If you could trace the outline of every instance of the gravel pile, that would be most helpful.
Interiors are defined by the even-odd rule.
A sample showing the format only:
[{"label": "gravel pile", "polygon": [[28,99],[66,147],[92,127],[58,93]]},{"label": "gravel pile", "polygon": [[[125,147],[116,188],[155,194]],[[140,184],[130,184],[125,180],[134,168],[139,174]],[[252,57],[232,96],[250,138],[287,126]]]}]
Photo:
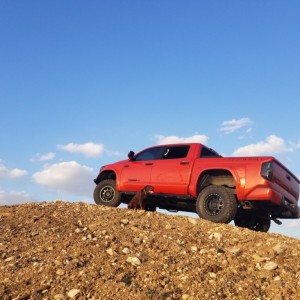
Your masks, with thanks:
[{"label": "gravel pile", "polygon": [[70,299],[181,299],[268,299],[273,300],[300,299],[300,240],[277,234],[255,232],[230,225],[212,223],[201,219],[182,216],[167,215],[156,212],[148,212],[98,206],[84,203],[69,203],[59,201],[7,206],[0,206],[0,299],[53,299],[57,300]]}]

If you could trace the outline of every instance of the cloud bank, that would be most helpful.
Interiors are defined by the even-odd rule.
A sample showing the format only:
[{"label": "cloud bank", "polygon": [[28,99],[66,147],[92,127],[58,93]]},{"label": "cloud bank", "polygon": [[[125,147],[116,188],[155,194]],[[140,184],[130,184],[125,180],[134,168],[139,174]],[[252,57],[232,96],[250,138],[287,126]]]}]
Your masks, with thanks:
[{"label": "cloud bank", "polygon": [[71,195],[82,196],[91,196],[91,192],[94,186],[93,180],[94,176],[93,169],[88,167],[84,165],[81,165],[75,161],[68,161],[45,166],[43,171],[34,173],[32,177],[34,181],[38,184],[49,188],[56,191],[65,192]]},{"label": "cloud bank", "polygon": [[104,145],[102,144],[96,144],[92,142],[88,142],[83,144],[70,143],[66,145],[57,145],[57,148],[71,153],[80,153],[88,157],[98,157],[102,155],[104,151]]},{"label": "cloud bank", "polygon": [[42,154],[39,153],[35,154],[35,156],[30,160],[33,162],[42,162],[49,161],[54,159],[56,155],[54,152],[48,152],[50,153]]},{"label": "cloud bank", "polygon": [[224,133],[224,134],[228,134],[232,133],[241,128],[249,125],[253,123],[252,122],[249,118],[240,118],[242,119],[237,119],[239,120],[233,119],[228,121],[224,121],[221,126],[220,131]]},{"label": "cloud bank", "polygon": [[206,144],[208,140],[208,137],[205,135],[195,135],[188,137],[171,136],[156,135],[155,137],[157,144],[167,144],[186,143],[201,143]]},{"label": "cloud bank", "polygon": [[285,144],[285,141],[281,138],[275,135],[271,135],[265,139],[267,140],[265,141],[260,141],[256,144],[252,144],[242,147],[239,148],[233,152],[233,156],[255,156],[268,155],[272,155],[285,152],[292,152],[293,150],[292,148],[288,148]]},{"label": "cloud bank", "polygon": [[10,190],[8,191],[4,190],[0,190],[0,205],[12,205],[35,201],[33,196],[22,191],[16,191]]},{"label": "cloud bank", "polygon": [[25,170],[24,170],[16,168],[11,169],[7,168],[0,160],[0,178],[3,177],[1,178],[15,179],[19,179],[27,175],[29,173]]}]

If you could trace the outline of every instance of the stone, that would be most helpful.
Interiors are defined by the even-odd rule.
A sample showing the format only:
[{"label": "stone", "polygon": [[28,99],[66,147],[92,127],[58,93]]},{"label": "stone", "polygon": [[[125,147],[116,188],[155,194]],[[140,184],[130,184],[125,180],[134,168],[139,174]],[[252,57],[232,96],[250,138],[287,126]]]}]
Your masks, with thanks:
[{"label": "stone", "polygon": [[131,253],[130,252],[130,249],[128,247],[124,247],[126,248],[123,248],[122,253],[127,254]]},{"label": "stone", "polygon": [[140,266],[141,264],[141,262],[139,258],[137,257],[128,257],[126,261],[130,263],[135,266]]},{"label": "stone", "polygon": [[222,234],[218,232],[216,232],[212,233],[209,237],[210,239],[214,239],[218,241],[219,243],[221,240],[223,235]]},{"label": "stone", "polygon": [[78,297],[80,293],[80,289],[71,289],[67,294],[68,297],[70,298],[74,298]]},{"label": "stone", "polygon": [[111,248],[110,248],[105,251],[111,256],[115,255],[114,254],[114,250]]},{"label": "stone", "polygon": [[65,271],[62,269],[58,269],[56,272],[57,275],[61,276],[65,274]]},{"label": "stone", "polygon": [[198,250],[197,246],[191,246],[191,251],[193,252],[197,252]]},{"label": "stone", "polygon": [[263,267],[263,269],[271,271],[272,270],[274,270],[278,268],[278,267],[277,263],[270,261],[266,263]]},{"label": "stone", "polygon": [[260,256],[256,254],[253,254],[252,257],[254,261],[254,262],[259,263],[267,260],[266,259],[266,258]]},{"label": "stone", "polygon": [[277,245],[273,247],[274,253],[277,255],[284,253],[285,249],[283,247],[279,242]]},{"label": "stone", "polygon": [[129,220],[127,219],[121,219],[120,222],[121,224],[125,225],[129,224]]},{"label": "stone", "polygon": [[191,224],[196,225],[198,223],[198,219],[193,218],[189,217],[188,220]]},{"label": "stone", "polygon": [[228,250],[230,251],[229,252],[237,256],[241,254],[242,252],[240,248],[232,248]]},{"label": "stone", "polygon": [[4,260],[5,262],[9,262],[13,260],[14,260],[14,256],[11,256],[9,257]]},{"label": "stone", "polygon": [[133,243],[136,245],[138,245],[142,243],[143,239],[140,237],[136,237],[133,239]]}]

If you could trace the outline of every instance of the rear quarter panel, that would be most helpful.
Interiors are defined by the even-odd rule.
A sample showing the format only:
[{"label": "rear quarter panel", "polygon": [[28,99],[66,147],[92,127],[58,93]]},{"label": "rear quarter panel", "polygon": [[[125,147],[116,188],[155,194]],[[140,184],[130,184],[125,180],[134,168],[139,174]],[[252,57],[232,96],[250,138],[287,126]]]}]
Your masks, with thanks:
[{"label": "rear quarter panel", "polygon": [[[277,160],[273,157],[246,157],[242,158],[245,163],[246,172],[245,173],[245,182],[244,195],[242,200],[262,200],[271,201],[280,206],[282,195],[291,201],[289,202],[295,203],[298,201],[299,193],[299,183],[297,178],[285,167]],[[273,161],[273,177],[271,181],[267,180],[261,176],[261,167],[264,162],[270,162]]]},{"label": "rear quarter panel", "polygon": [[191,180],[189,188],[189,192],[192,196],[197,197],[197,189],[198,181],[200,177],[204,172],[209,171],[226,170],[232,175],[236,185],[237,197],[242,200],[244,196],[245,174],[245,164],[242,159],[237,161],[233,158],[219,157],[215,157],[213,158],[202,158],[196,159],[192,173]]}]

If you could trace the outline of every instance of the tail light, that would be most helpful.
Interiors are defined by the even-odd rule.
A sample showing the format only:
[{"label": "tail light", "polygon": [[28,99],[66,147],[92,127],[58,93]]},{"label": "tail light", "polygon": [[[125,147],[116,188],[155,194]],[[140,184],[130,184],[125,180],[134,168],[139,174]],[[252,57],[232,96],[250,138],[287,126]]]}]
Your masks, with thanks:
[{"label": "tail light", "polygon": [[270,181],[272,180],[273,174],[273,163],[271,162],[266,162],[262,164],[261,171],[261,176],[266,179]]}]

